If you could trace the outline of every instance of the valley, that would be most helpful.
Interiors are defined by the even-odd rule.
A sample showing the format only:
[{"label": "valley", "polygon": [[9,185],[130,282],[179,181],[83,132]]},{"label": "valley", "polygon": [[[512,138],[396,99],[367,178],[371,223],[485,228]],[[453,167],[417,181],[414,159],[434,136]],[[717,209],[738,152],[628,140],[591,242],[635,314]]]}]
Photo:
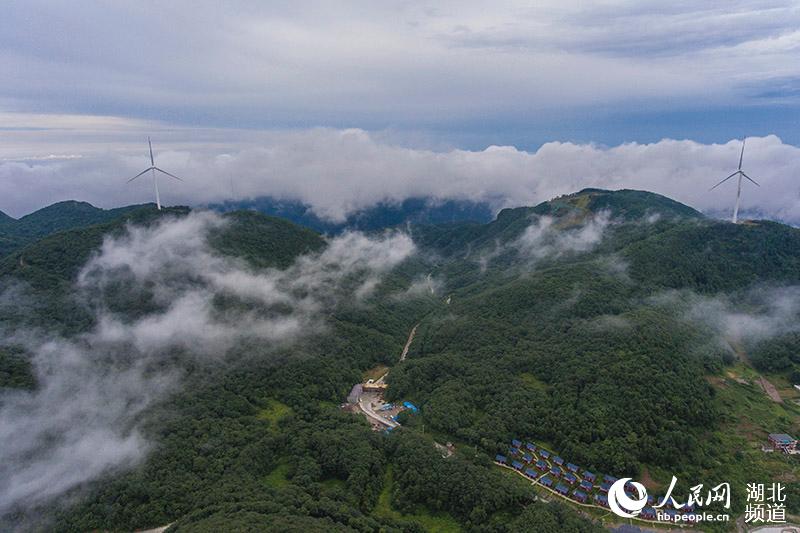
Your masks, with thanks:
[{"label": "valley", "polygon": [[[769,433],[800,433],[800,410],[791,386],[798,369],[794,286],[800,283],[800,231],[770,222],[735,226],[706,218],[683,205],[651,193],[591,189],[526,208],[503,210],[490,224],[414,225],[372,233],[324,237],[285,221],[246,211],[217,215],[180,208],[131,210],[114,219],[50,234],[0,258],[5,287],[37,305],[0,308],[4,325],[32,338],[43,329],[85,365],[75,374],[85,395],[74,405],[67,395],[59,400],[121,443],[135,435],[145,451],[74,484],[44,504],[6,503],[5,522],[19,524],[45,520],[56,531],[148,529],[170,524],[169,531],[301,527],[307,531],[599,531],[615,522],[591,500],[557,497],[498,466],[493,459],[518,438],[556,452],[584,471],[644,479],[649,487],[662,492],[674,475],[681,495],[694,483],[731,483],[733,517],[742,516],[747,483],[786,482],[788,515],[797,515],[797,457],[761,451]],[[0,383],[21,409],[54,409],[41,392],[59,390],[49,368],[70,369],[61,358],[31,341],[5,345],[0,353]],[[104,389],[124,377],[136,384],[119,408]],[[56,451],[71,450],[71,441],[51,438],[31,441]],[[782,402],[773,401],[758,385],[761,378],[773,384]],[[733,326],[740,328],[741,349],[727,342]],[[177,305],[194,327],[172,319]],[[739,324],[758,324],[751,336]],[[127,406],[142,406],[132,417]]]}]

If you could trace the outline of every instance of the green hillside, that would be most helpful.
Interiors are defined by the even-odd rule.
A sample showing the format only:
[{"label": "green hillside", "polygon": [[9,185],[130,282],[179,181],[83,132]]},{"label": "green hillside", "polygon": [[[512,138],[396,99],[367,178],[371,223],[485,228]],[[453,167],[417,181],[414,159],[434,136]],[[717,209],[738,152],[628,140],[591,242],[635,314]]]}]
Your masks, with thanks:
[{"label": "green hillside", "polygon": [[75,201],[63,201],[51,205],[24,216],[19,219],[14,219],[0,212],[0,257],[1,257],[37,240],[51,234],[71,229],[93,225],[114,220],[128,213],[141,209],[143,206],[136,205],[106,210],[95,207],[88,203]]},{"label": "green hillside", "polygon": [[[65,496],[60,511],[44,505],[34,511],[50,518],[48,529],[59,531],[128,530],[171,525],[174,531],[596,531],[602,528],[570,504],[536,502],[537,492],[519,477],[492,465],[492,457],[507,450],[512,437],[543,444],[584,468],[617,476],[630,475],[661,492],[674,474],[684,495],[692,482],[732,482],[734,514],[742,513],[745,483],[780,479],[792,486],[788,512],[800,513],[796,487],[800,474],[795,456],[760,452],[767,432],[800,433],[800,410],[790,382],[800,371],[800,336],[791,329],[751,341],[730,337],[718,328],[725,312],[763,318],[780,312],[789,325],[800,307],[770,305],[767,288],[789,298],[800,274],[800,230],[764,220],[735,225],[708,219],[691,208],[652,192],[586,190],[531,207],[503,210],[493,222],[411,227],[417,252],[378,279],[371,295],[343,292],[324,301],[324,327],[309,328],[296,343],[246,342],[232,347],[225,358],[192,358],[178,349],[160,364],[181,376],[181,387],[141,414],[140,426],[151,447],[144,462],[106,475]],[[75,276],[106,235],[124,232],[127,224],[148,225],[165,217],[184,217],[188,209],[159,212],[145,206],[101,224],[55,233],[0,260],[0,277],[6,285],[22,281],[38,305],[18,311],[1,308],[6,326],[34,325],[74,335],[93,327],[94,310],[72,296]],[[243,260],[248,274],[288,268],[298,256],[323,252],[331,241],[289,222],[251,212],[234,212],[208,239],[216,254]],[[387,399],[412,401],[421,409],[390,434],[371,431],[364,418],[338,408],[364,374],[377,366],[389,367]],[[0,355],[0,384],[12,387],[37,387],[24,352],[9,346]],[[257,316],[280,316],[286,308],[262,308],[230,295],[214,299],[216,313],[245,309]],[[150,303],[117,287],[120,316],[148,316]],[[756,384],[760,378],[772,380],[784,401],[773,402]],[[355,268],[341,291],[360,286],[365,274]],[[410,330],[418,325],[407,359],[397,362]],[[456,444],[456,453],[445,460],[434,444]],[[18,512],[8,523],[37,523],[30,512]],[[436,280],[436,290],[412,290],[424,279]],[[328,265],[312,275],[326,277],[341,267]]]}]

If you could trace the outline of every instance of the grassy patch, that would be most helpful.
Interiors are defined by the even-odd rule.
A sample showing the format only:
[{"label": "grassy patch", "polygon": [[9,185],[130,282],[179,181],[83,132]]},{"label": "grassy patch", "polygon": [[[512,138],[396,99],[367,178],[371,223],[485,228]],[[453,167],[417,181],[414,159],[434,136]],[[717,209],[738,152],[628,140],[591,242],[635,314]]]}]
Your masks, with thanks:
[{"label": "grassy patch", "polygon": [[289,470],[289,463],[281,462],[264,478],[265,485],[271,488],[278,489],[282,488],[289,484],[289,480],[286,478]]},{"label": "grassy patch", "polygon": [[385,365],[378,365],[368,370],[363,373],[363,377],[364,381],[371,379],[376,380],[385,374],[389,371],[389,367]]},{"label": "grassy patch", "polygon": [[291,414],[291,408],[288,406],[274,399],[270,399],[267,403],[267,406],[263,409],[257,415],[259,419],[268,421],[273,424],[275,424],[280,420]]},{"label": "grassy patch", "polygon": [[[722,419],[719,428],[707,435],[718,452],[717,460],[702,469],[687,465],[687,471],[680,477],[681,481],[704,482],[710,487],[712,483],[729,482],[734,499],[731,512],[735,517],[744,511],[744,496],[748,483],[768,483],[778,481],[795,484],[800,478],[800,464],[795,457],[788,456],[780,452],[764,453],[760,447],[767,442],[768,433],[787,433],[797,435],[800,431],[800,407],[790,400],[780,404],[771,400],[753,379],[757,377],[757,373],[744,365],[737,364],[725,370],[724,378],[713,382],[716,393],[715,401],[719,407]],[[651,465],[647,469],[652,478],[665,485],[676,472]],[[799,503],[787,501],[787,508],[797,508]],[[737,378],[747,382],[738,382]]]},{"label": "grassy patch", "polygon": [[764,373],[764,377],[768,380],[775,386],[783,400],[792,402],[793,400],[800,399],[800,391],[793,386],[793,384],[786,375],[774,373]]},{"label": "grassy patch", "polygon": [[535,491],[534,487],[539,487],[537,483],[535,486],[532,482],[515,472],[507,468],[499,467],[494,468],[498,468],[502,475],[507,477],[510,481],[510,482],[518,485],[528,490]]},{"label": "grassy patch", "polygon": [[346,482],[343,480],[335,478],[330,478],[322,481],[321,483],[324,489],[329,490],[346,490]]},{"label": "grassy patch", "polygon": [[337,409],[338,406],[332,402],[323,400],[318,403],[318,404],[321,409],[326,410],[330,410]]},{"label": "grassy patch", "polygon": [[456,533],[462,531],[461,527],[451,515],[444,513],[432,513],[426,509],[419,507],[411,514],[406,514],[398,512],[391,507],[391,495],[393,483],[392,474],[392,467],[388,466],[386,472],[383,487],[373,512],[376,516],[390,518],[412,520],[418,523],[427,531],[433,533]]},{"label": "grassy patch", "polygon": [[527,386],[536,390],[547,391],[550,387],[548,385],[537,378],[531,373],[525,372],[520,374],[520,378]]}]

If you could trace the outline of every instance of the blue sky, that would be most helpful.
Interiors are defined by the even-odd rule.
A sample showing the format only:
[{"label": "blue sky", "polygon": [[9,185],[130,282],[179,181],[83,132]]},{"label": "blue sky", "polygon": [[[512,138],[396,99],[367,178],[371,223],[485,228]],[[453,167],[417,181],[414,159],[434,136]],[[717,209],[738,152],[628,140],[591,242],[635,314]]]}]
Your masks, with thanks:
[{"label": "blue sky", "polygon": [[[800,144],[800,4],[781,0],[707,1],[540,1],[535,3],[511,1],[263,2],[45,2],[29,0],[6,3],[0,27],[0,160],[49,160],[40,175],[56,175],[54,158],[78,156],[110,172],[109,162],[135,156],[148,132],[158,136],[160,150],[172,152],[179,171],[202,151],[231,156],[278,141],[275,135],[325,128],[342,132],[353,128],[365,131],[378,143],[437,152],[467,150],[480,153],[491,145],[510,146],[533,153],[554,140],[612,148],[627,143],[651,144],[666,139],[690,140],[709,147],[749,135],[764,138],[772,134],[790,148]],[[85,191],[86,197],[107,205],[122,201],[88,180],[65,176],[0,210],[22,212],[42,202]],[[202,195],[177,192],[176,201],[195,201]],[[15,178],[17,167],[0,171],[0,176]],[[137,164],[112,167],[123,175]],[[63,181],[77,179],[71,188]]]}]

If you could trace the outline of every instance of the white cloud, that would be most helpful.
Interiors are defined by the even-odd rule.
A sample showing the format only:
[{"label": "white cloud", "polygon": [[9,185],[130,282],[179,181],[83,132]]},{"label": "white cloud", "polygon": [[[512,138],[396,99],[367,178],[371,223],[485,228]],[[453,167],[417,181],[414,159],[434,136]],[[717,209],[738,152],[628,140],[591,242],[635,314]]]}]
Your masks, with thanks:
[{"label": "white cloud", "polygon": [[699,354],[706,355],[721,350],[732,353],[741,349],[745,351],[761,342],[787,333],[800,331],[800,286],[762,286],[735,293],[710,295],[703,295],[687,290],[673,290],[659,293],[650,298],[650,302],[692,325],[707,328],[709,334],[695,347]]},{"label": "white cloud", "polygon": [[[282,132],[262,132],[243,147],[210,145],[204,150],[198,144],[176,142],[175,147],[156,144],[157,164],[187,180],[183,183],[167,179],[160,181],[165,204],[194,204],[266,195],[304,200],[325,218],[340,219],[347,213],[382,200],[401,200],[414,195],[489,201],[496,207],[533,204],[587,187],[644,189],[660,193],[704,211],[725,214],[732,209],[736,185],[732,182],[710,192],[708,188],[735,169],[741,144],[736,139],[723,144],[703,144],[688,140],[665,140],[650,144],[628,143],[613,147],[555,142],[545,144],[534,153],[495,145],[481,151],[457,150],[437,151],[399,146],[362,130],[313,129]],[[145,143],[134,154],[91,154],[80,159],[0,162],[0,189],[3,198],[2,209],[16,216],[62,199],[82,199],[105,207],[152,201],[152,186],[147,177],[126,185],[124,177],[135,175],[147,162]],[[773,136],[749,138],[743,168],[763,186],[757,187],[744,183],[743,210],[800,224],[800,191],[796,169],[800,167],[800,149]]]},{"label": "white cloud", "polygon": [[688,315],[690,320],[712,326],[727,341],[758,341],[784,333],[800,329],[798,318],[800,314],[800,286],[760,288],[745,294],[713,297],[691,296],[691,305]]},{"label": "white cloud", "polygon": [[604,232],[610,221],[610,214],[604,211],[592,216],[583,222],[577,227],[560,228],[555,225],[556,221],[551,216],[538,216],[513,245],[525,256],[535,260],[542,259],[548,257],[557,258],[564,254],[585,252],[591,250],[602,238]]},{"label": "white cloud", "polygon": [[[121,236],[109,237],[82,270],[76,288],[77,295],[96,311],[97,325],[92,331],[69,338],[32,331],[5,331],[4,343],[27,347],[39,386],[33,391],[3,389],[0,398],[0,516],[17,506],[32,506],[73,488],[113,468],[125,468],[142,459],[149,446],[138,430],[141,412],[180,386],[181,368],[174,363],[175,351],[194,358],[224,357],[227,351],[246,340],[259,339],[264,350],[325,329],[325,316],[340,302],[367,296],[385,274],[416,251],[413,242],[405,233],[391,233],[373,239],[353,232],[331,240],[321,252],[300,256],[288,269],[254,269],[238,259],[217,255],[207,243],[209,233],[224,227],[226,221],[210,212],[195,212],[185,217],[166,221],[151,227],[132,226]],[[121,283],[125,296],[134,300],[134,317],[113,312],[114,292]],[[244,310],[218,308],[213,299],[219,295],[232,296],[251,304]],[[150,291],[158,307],[136,316],[135,308]],[[19,285],[1,299],[13,298],[18,306],[25,302]]]}]

